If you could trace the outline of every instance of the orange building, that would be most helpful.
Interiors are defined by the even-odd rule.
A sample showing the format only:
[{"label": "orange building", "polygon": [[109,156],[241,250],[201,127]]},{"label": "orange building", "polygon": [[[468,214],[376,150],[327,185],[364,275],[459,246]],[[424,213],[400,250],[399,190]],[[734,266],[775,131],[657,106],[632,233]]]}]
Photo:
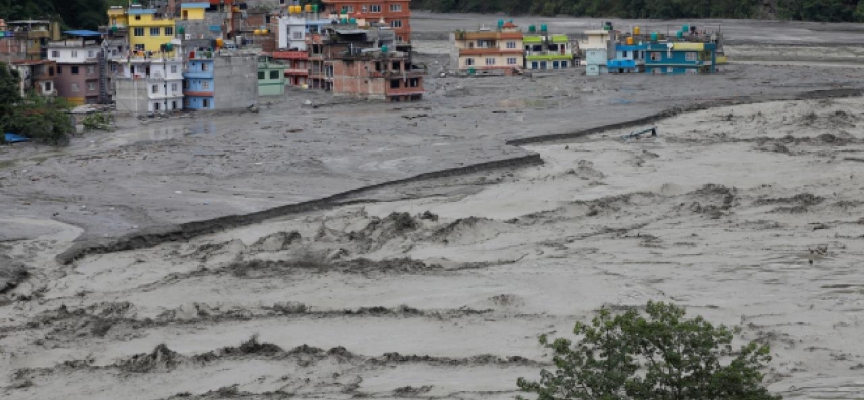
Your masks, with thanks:
[{"label": "orange building", "polygon": [[410,21],[411,16],[410,5],[410,0],[367,0],[363,1],[351,0],[323,0],[324,6],[324,13],[337,14],[351,18],[366,20],[368,22],[377,22],[383,19],[396,33],[396,40],[400,42],[410,43],[411,30]]}]

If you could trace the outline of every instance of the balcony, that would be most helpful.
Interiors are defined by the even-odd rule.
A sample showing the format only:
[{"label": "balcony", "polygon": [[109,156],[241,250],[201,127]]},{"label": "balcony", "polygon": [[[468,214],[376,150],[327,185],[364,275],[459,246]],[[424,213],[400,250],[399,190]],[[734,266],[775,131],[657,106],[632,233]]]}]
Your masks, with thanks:
[{"label": "balcony", "polygon": [[459,50],[459,55],[462,56],[498,55],[512,54],[513,55],[523,55],[523,49],[511,49],[489,48],[463,48]]},{"label": "balcony", "polygon": [[283,73],[287,76],[305,76],[309,75],[309,70],[307,69],[285,69],[285,73]]},{"label": "balcony", "polygon": [[211,90],[184,90],[183,93],[184,96],[199,97],[213,97],[215,93]]},{"label": "balcony", "polygon": [[403,77],[407,78],[424,76],[426,73],[424,70],[414,69],[413,70],[401,71],[403,70],[383,71],[371,71],[367,74],[371,78],[384,78],[397,77],[401,78]]},{"label": "balcony", "polygon": [[420,86],[418,87],[410,87],[394,89],[395,88],[387,88],[385,91],[386,95],[390,96],[395,95],[416,95],[420,94],[421,95],[425,93],[424,87]]},{"label": "balcony", "polygon": [[183,73],[183,77],[187,79],[213,79],[214,75],[213,71],[198,71],[194,72],[185,72]]},{"label": "balcony", "polygon": [[50,32],[46,30],[34,30],[30,31],[18,31],[14,32],[14,38],[20,40],[28,40],[47,39],[51,37]]}]

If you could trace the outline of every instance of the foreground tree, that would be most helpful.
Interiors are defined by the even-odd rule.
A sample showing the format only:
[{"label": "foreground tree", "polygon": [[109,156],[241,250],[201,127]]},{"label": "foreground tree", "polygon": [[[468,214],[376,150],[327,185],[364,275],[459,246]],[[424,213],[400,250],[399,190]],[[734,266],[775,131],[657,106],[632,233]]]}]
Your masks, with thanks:
[{"label": "foreground tree", "polygon": [[9,115],[3,118],[2,125],[8,130],[22,135],[43,143],[55,145],[63,145],[68,144],[70,134],[74,132],[74,126],[68,113],[69,107],[65,100],[52,97],[41,96],[32,91],[27,93],[26,97],[11,109]]},{"label": "foreground tree", "polygon": [[536,393],[539,400],[579,399],[614,400],[777,400],[781,397],[770,394],[762,385],[762,370],[771,359],[768,348],[752,342],[735,351],[731,345],[735,332],[724,326],[715,327],[701,317],[685,318],[685,308],[661,302],[648,302],[644,314],[635,310],[613,315],[609,310],[601,309],[590,324],[577,323],[574,332],[580,339],[575,343],[561,337],[552,341],[542,335],[539,342],[553,352],[554,372],[542,370],[538,383],[520,378],[517,383],[521,390]]}]

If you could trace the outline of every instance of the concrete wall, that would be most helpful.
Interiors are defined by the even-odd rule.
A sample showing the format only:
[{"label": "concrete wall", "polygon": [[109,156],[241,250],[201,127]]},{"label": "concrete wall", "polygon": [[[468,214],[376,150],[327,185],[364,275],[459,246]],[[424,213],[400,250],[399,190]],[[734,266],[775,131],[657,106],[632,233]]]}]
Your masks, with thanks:
[{"label": "concrete wall", "polygon": [[146,80],[139,80],[118,78],[114,80],[116,94],[115,92],[116,110],[119,114],[137,115],[143,115],[148,113],[148,85]]},{"label": "concrete wall", "polygon": [[333,68],[333,95],[352,96],[382,100],[386,98],[385,93],[385,86],[389,81],[385,79],[370,79],[369,71],[375,71],[375,63],[371,61],[357,61],[335,60],[332,62]]},{"label": "concrete wall", "polygon": [[258,55],[220,55],[215,57],[215,107],[220,110],[233,109],[244,109],[258,104]]}]

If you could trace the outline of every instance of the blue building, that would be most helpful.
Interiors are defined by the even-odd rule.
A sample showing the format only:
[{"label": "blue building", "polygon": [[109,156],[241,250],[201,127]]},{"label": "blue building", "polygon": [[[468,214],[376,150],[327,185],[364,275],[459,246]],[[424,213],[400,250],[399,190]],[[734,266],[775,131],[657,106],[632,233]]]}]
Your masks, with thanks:
[{"label": "blue building", "polygon": [[186,64],[186,70],[183,75],[185,80],[184,85],[185,109],[215,109],[215,65],[212,53],[208,52],[190,52]]},{"label": "blue building", "polygon": [[653,74],[693,74],[712,73],[716,72],[716,43],[684,42],[671,42],[669,43],[651,43],[647,44],[645,60],[645,72]]},{"label": "blue building", "polygon": [[607,62],[608,73],[635,73],[644,72],[645,68],[645,62],[646,52],[648,48],[648,44],[615,44],[615,57]]}]

